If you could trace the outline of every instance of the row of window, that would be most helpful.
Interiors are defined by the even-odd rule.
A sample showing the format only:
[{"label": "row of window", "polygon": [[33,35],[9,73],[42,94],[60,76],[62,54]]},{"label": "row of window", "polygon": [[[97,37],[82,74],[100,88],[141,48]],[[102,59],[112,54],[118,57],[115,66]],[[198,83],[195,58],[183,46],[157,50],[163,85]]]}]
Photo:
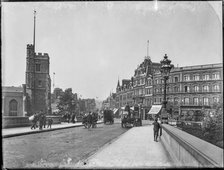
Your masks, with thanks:
[{"label": "row of window", "polygon": [[[199,99],[198,97],[194,97],[192,101],[192,103],[190,103],[190,98],[186,97],[182,100],[182,104],[188,105],[191,104],[195,105],[199,105]],[[168,98],[167,97],[167,101],[170,101],[176,103],[174,104],[178,104],[180,101],[179,102],[179,98],[176,97],[174,99]],[[202,99],[202,104],[205,105],[209,105],[209,98],[205,97],[203,98]],[[154,103],[162,103],[162,98],[154,98]],[[219,98],[217,97],[213,97],[212,101],[215,102],[213,103],[219,102]]]},{"label": "row of window", "polygon": [[142,85],[146,84],[145,83],[145,78],[140,79],[136,80],[133,82],[133,86]]},{"label": "row of window", "polygon": [[[200,77],[200,75],[198,74],[194,74],[192,77],[192,81],[207,80],[219,80],[220,78],[220,74],[218,73],[213,73],[211,76],[211,78],[209,74],[204,74],[201,76],[201,80]],[[179,78],[179,76],[174,76],[176,77],[170,78],[168,79],[168,83],[173,83],[171,82],[175,83],[180,81]],[[191,75],[187,74],[183,76],[183,81],[191,81],[190,76]],[[155,79],[154,82],[156,84],[161,84],[159,83],[163,84],[164,82],[164,80],[162,79]]]},{"label": "row of window", "polygon": [[[219,92],[220,90],[220,86],[217,84],[213,85],[210,89],[210,91],[215,92]],[[176,86],[173,89],[169,87],[167,87],[167,92],[180,92],[180,88]],[[204,92],[209,92],[209,86],[207,85],[203,85],[201,91]],[[191,92],[199,92],[200,90],[199,91],[199,87],[200,86],[196,85],[192,87],[192,91]],[[165,90],[162,88],[157,88],[153,90],[155,91],[153,92],[157,93],[161,93]],[[190,87],[191,86],[184,86],[183,92],[190,92]]]},{"label": "row of window", "polygon": [[9,116],[17,116],[18,104],[18,102],[14,99],[12,99],[9,103]]},{"label": "row of window", "polygon": [[[136,96],[143,95],[151,95],[153,93],[152,88],[145,88],[147,89],[140,88],[142,89],[137,89],[134,91],[134,95]],[[200,92],[200,89],[198,85],[196,85],[192,87],[191,91],[190,90],[190,86],[184,86],[184,88],[182,92],[187,92],[185,93],[190,92]],[[174,92],[180,92],[180,88],[176,86],[174,87],[173,88],[173,89],[169,87],[167,87],[167,93]],[[214,84],[216,85],[213,85],[211,90],[210,91],[211,92],[219,92],[220,90],[220,86],[218,84]],[[122,96],[120,96],[120,100],[126,100],[126,98],[128,99],[132,98],[133,93],[128,93],[126,97],[126,94]],[[208,85],[203,85],[205,86],[202,86],[201,92],[209,92],[209,87]],[[158,88],[154,89],[154,91],[155,94],[162,93],[164,92],[164,89],[162,88]]]}]

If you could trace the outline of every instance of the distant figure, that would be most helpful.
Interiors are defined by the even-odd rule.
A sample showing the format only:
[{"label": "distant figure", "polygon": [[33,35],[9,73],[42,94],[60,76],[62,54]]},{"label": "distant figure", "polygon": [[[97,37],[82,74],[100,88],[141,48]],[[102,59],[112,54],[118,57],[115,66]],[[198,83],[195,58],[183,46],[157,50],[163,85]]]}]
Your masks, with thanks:
[{"label": "distant figure", "polygon": [[38,117],[36,112],[34,115],[34,119],[32,121],[33,125],[32,123],[31,129],[35,128],[33,129],[35,129],[37,125]]},{"label": "distant figure", "polygon": [[69,124],[70,119],[70,115],[71,114],[67,113],[67,120]]},{"label": "distant figure", "polygon": [[154,127],[153,126],[154,134],[154,141],[159,142],[157,140],[158,136],[159,128],[160,130],[160,125],[157,121],[157,117],[153,123]]},{"label": "distant figure", "polygon": [[47,128],[51,127],[49,128],[51,128],[52,123],[53,125],[53,119],[52,118],[48,118],[47,123],[48,121],[48,125]]},{"label": "distant figure", "polygon": [[161,119],[158,118],[158,122],[160,126],[159,131],[159,138],[161,138],[162,134],[162,129],[161,124],[163,124],[163,121],[162,123]]},{"label": "distant figure", "polygon": [[72,116],[71,120],[72,118],[72,123],[75,123],[75,112],[74,114],[73,112]]},{"label": "distant figure", "polygon": [[44,114],[42,110],[41,110],[39,114],[39,129],[42,130],[44,123]]},{"label": "distant figure", "polygon": [[92,123],[92,115],[90,111],[88,115],[87,114],[87,119],[88,129],[91,127]]},{"label": "distant figure", "polygon": [[44,113],[42,119],[43,117],[43,128],[45,128],[47,121],[46,115]]}]

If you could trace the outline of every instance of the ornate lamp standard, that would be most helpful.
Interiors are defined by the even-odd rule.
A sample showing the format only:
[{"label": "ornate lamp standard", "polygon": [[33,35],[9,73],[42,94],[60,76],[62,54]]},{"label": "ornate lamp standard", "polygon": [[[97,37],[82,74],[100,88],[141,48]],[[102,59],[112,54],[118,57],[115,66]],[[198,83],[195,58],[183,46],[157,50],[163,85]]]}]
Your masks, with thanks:
[{"label": "ornate lamp standard", "polygon": [[166,91],[167,81],[169,78],[169,76],[171,69],[175,66],[169,63],[171,63],[171,60],[169,60],[167,54],[165,54],[164,59],[160,61],[161,65],[160,71],[162,76],[164,80],[164,95],[163,104],[162,115],[166,115],[165,114],[167,115],[166,108],[167,101],[166,100]]}]

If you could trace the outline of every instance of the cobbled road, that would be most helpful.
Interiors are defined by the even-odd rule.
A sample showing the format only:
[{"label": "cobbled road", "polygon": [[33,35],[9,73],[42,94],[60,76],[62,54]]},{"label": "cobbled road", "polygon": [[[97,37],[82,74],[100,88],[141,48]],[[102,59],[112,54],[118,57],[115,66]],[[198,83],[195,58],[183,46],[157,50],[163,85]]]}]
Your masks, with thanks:
[{"label": "cobbled road", "polygon": [[8,138],[3,138],[3,167],[8,168],[48,168],[46,167],[55,168],[62,167],[68,165],[76,164],[78,161],[83,160],[87,158],[94,153],[100,148],[106,144],[128,130],[129,129],[121,128],[120,123],[116,123],[112,125],[97,124],[97,128],[87,130],[83,127],[70,128],[61,130],[21,136]]}]

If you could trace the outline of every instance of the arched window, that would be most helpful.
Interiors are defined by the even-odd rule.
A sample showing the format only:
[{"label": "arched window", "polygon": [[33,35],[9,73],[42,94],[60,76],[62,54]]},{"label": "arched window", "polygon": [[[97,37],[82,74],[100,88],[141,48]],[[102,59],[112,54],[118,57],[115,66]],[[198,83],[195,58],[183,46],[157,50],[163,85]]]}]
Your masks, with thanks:
[{"label": "arched window", "polygon": [[17,116],[17,114],[18,102],[14,99],[10,101],[9,104],[9,116]]}]

